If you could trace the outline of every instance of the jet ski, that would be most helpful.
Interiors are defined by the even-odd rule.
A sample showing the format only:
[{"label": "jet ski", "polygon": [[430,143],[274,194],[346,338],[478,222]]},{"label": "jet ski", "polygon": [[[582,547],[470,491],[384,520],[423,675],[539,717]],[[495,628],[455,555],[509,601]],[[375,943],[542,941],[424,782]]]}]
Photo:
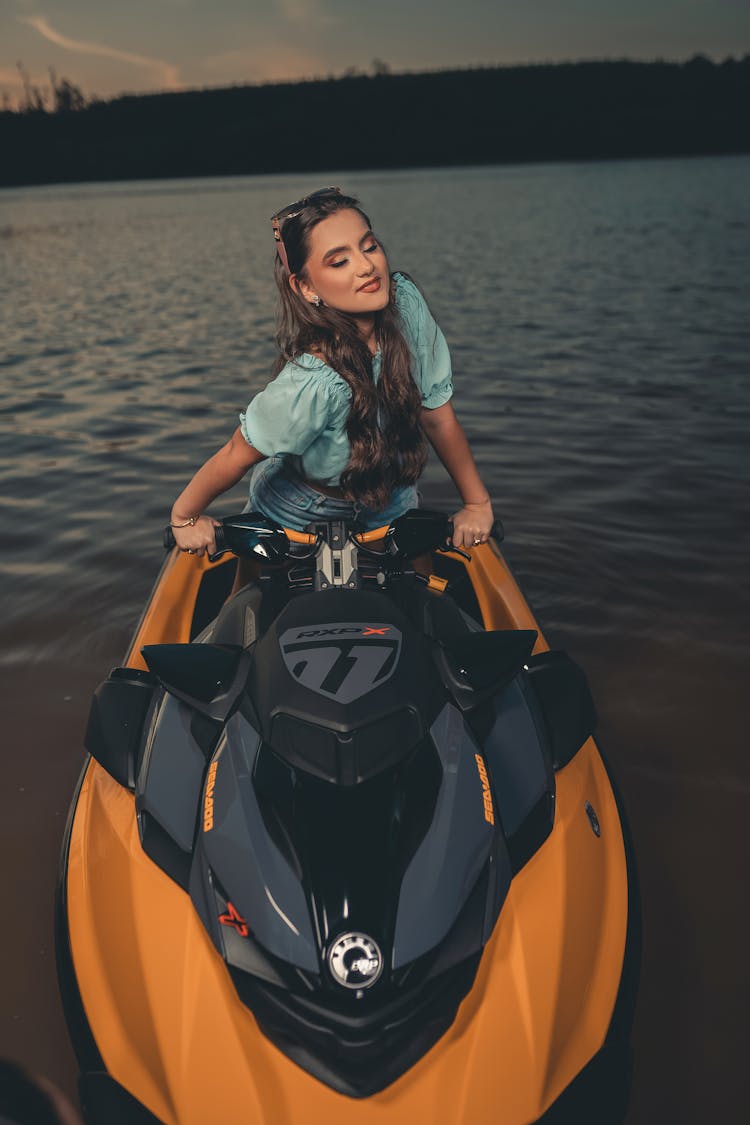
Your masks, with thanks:
[{"label": "jet ski", "polygon": [[[170,548],[123,665],[114,669],[94,694],[85,739],[87,756],[69,816],[62,854],[57,907],[58,970],[69,1028],[81,1069],[80,1092],[86,1121],[208,1125],[231,1119],[260,1125],[376,1125],[420,1120],[435,1125],[519,1125],[621,1121],[626,1101],[637,941],[634,875],[620,803],[593,735],[595,711],[584,673],[564,652],[550,651],[499,547],[501,533],[469,551],[453,549],[446,515],[417,509],[374,532],[334,521],[291,532],[255,512],[225,519],[217,532],[217,556],[200,558]],[[240,556],[253,558],[257,578],[228,597]]]}]

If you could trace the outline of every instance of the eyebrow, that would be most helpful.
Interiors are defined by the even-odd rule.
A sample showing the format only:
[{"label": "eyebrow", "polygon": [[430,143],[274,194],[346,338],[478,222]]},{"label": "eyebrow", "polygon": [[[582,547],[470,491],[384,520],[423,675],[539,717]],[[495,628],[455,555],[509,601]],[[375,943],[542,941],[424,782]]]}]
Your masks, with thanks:
[{"label": "eyebrow", "polygon": [[[350,250],[350,245],[342,245],[328,250],[323,256],[323,260],[342,252]],[[369,228],[363,235],[357,244],[360,246],[366,241],[371,238],[375,238],[373,231]]]}]

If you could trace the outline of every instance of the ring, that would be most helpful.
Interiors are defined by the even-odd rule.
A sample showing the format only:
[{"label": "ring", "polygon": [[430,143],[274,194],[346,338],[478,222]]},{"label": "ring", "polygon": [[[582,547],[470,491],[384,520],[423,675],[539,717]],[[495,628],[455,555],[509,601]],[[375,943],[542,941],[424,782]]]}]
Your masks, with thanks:
[{"label": "ring", "polygon": [[474,539],[473,544],[475,546],[480,544],[482,540],[478,539]]},{"label": "ring", "polygon": [[196,553],[194,549],[189,549],[188,548],[187,553],[191,554],[191,555]]}]

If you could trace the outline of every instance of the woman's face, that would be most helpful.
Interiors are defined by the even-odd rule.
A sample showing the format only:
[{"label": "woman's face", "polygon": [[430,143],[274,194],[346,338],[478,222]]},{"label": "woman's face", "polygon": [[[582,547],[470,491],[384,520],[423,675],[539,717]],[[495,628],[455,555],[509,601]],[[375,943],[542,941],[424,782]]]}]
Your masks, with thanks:
[{"label": "woman's face", "polygon": [[386,256],[363,217],[357,210],[347,209],[336,212],[319,222],[313,229],[309,237],[310,252],[305,267],[305,278],[296,277],[300,293],[309,302],[317,295],[325,305],[345,313],[356,315],[371,315],[388,305],[390,293],[390,275]]}]

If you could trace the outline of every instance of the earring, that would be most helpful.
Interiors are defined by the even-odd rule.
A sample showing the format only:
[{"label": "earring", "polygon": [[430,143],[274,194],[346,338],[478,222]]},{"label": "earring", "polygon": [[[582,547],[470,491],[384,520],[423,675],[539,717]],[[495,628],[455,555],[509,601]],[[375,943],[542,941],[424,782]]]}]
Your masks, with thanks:
[{"label": "earring", "polygon": [[311,303],[318,309],[322,303],[321,298],[316,294],[312,299]]}]

